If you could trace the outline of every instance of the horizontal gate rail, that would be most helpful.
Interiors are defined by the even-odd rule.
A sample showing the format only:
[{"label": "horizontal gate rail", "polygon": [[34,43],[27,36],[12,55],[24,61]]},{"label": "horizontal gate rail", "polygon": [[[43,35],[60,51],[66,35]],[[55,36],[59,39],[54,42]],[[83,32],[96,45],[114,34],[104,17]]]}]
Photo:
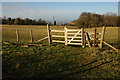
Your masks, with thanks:
[{"label": "horizontal gate rail", "polygon": [[53,40],[51,41],[53,42],[64,43],[65,43],[65,41]]},{"label": "horizontal gate rail", "polygon": [[67,31],[81,31],[81,29],[67,29]]},{"label": "horizontal gate rail", "polygon": [[[68,33],[68,35],[75,35],[77,33]],[[82,35],[80,32],[78,35]]]},{"label": "horizontal gate rail", "polygon": [[[73,36],[68,36],[68,38],[71,38],[75,36]],[[77,38],[83,38],[81,37],[74,37]]]},{"label": "horizontal gate rail", "polygon": [[64,38],[65,36],[56,35],[52,35],[52,37],[57,37]]},{"label": "horizontal gate rail", "polygon": [[63,30],[51,30],[51,32],[66,32]]},{"label": "horizontal gate rail", "polygon": [[82,43],[69,43],[67,44],[76,45],[82,45]]},{"label": "horizontal gate rail", "polygon": [[[82,42],[82,40],[72,40],[71,43],[73,41],[78,42]],[[68,41],[70,41],[69,38]]]}]

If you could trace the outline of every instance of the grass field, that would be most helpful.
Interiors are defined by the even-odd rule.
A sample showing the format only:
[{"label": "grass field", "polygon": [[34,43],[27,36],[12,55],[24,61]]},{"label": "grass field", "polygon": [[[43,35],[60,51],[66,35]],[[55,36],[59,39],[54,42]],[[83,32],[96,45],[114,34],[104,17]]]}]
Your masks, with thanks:
[{"label": "grass field", "polygon": [[[2,67],[3,65],[3,79],[8,78],[15,78],[19,79],[30,78],[51,79],[65,79],[63,80],[70,79],[75,79],[80,80],[81,78],[83,79],[96,78],[100,79],[105,78],[111,78],[116,80],[117,79],[119,80],[120,78],[120,55],[115,53],[116,52],[107,52],[106,50],[102,51],[98,49],[94,48],[83,48],[72,46],[66,46],[63,44],[53,44],[50,46],[34,47],[36,46],[26,47],[22,47],[15,45],[7,44],[3,44],[3,52],[2,56],[3,62]],[[17,43],[20,44],[22,43]]]},{"label": "grass field", "polygon": [[[30,41],[30,30],[32,30],[33,34],[34,41],[35,41],[47,36],[47,30],[46,28],[48,27],[44,26],[34,26],[30,25],[32,26],[24,25],[21,26],[17,25],[3,25],[2,28],[2,37],[3,41],[16,41],[16,29],[20,30],[19,31],[20,37],[20,41]],[[105,41],[110,42],[117,42],[118,40],[118,36],[119,38],[118,32],[119,28],[117,27],[108,27],[106,28]],[[51,26],[51,30],[52,29],[64,30],[64,26]],[[90,29],[84,29],[88,32],[94,32],[94,28],[88,28]],[[98,28],[97,27],[97,31],[101,33],[102,31],[102,27]],[[73,26],[67,26],[67,28],[73,28],[71,29],[76,28],[78,27]]]},{"label": "grass field", "polygon": [[[3,53],[2,54],[2,63],[3,71],[2,76],[3,74],[3,79],[15,78],[17,79],[15,80],[28,78],[33,79],[39,78],[40,79],[60,79],[67,80],[71,79],[75,80],[88,79],[101,79],[105,78],[106,79],[110,79],[119,80],[120,78],[120,54],[119,54],[115,52],[108,52],[108,50],[98,49],[100,48],[93,48],[95,47],[89,48],[87,47],[83,48],[79,46],[67,46],[63,44],[54,43],[49,46],[47,40],[41,42],[36,43],[34,42],[30,44],[43,44],[45,45],[41,46],[42,47],[36,46],[22,47],[18,45],[27,44],[29,44],[28,42],[15,42],[16,40],[15,33],[15,29],[19,29],[21,32],[21,39],[28,41],[29,35],[29,29],[33,30],[34,39],[37,40],[43,37],[47,36],[46,30],[46,26],[18,26],[10,25],[12,26],[4,25],[2,31],[3,29],[3,41],[9,41],[13,43],[14,44],[7,44],[3,43],[2,46]],[[118,28],[108,27],[106,33],[106,39],[104,39],[108,42],[112,42],[116,43],[117,41],[117,45],[119,45],[118,40]],[[55,29],[64,29],[64,27],[60,26],[53,26],[50,28]],[[86,31],[91,32],[93,32],[93,28],[89,29],[86,29]],[[97,28],[98,32],[101,32],[101,28]],[[72,26],[68,26],[68,28],[77,28]]]}]

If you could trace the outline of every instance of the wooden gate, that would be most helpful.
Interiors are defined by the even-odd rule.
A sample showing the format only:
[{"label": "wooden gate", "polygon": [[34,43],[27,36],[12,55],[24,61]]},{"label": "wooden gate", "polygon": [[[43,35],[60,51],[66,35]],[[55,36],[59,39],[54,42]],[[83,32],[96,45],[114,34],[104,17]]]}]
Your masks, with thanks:
[{"label": "wooden gate", "polygon": [[[49,44],[54,43],[52,42],[63,43],[66,45],[81,45],[83,48],[85,45],[85,39],[84,32],[84,28],[80,29],[67,29],[65,26],[64,30],[50,30],[50,28],[48,25],[48,36]],[[61,33],[65,34],[61,36],[62,35],[54,35],[51,33]],[[59,38],[58,40],[53,39],[51,38],[55,38],[53,37],[57,38],[55,37]],[[59,41],[60,38],[63,38],[62,42],[60,39]]]},{"label": "wooden gate", "polygon": [[65,26],[65,45],[70,45],[68,44],[73,45],[81,45],[83,48],[85,44],[84,28],[80,29],[67,29]]}]

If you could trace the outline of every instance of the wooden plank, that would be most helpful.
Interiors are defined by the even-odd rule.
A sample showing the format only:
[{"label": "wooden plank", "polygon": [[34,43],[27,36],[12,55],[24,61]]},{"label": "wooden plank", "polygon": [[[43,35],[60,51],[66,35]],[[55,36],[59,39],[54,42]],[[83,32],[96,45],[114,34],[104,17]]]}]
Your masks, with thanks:
[{"label": "wooden plank", "polygon": [[16,33],[17,41],[19,41],[19,32],[16,28]]},{"label": "wooden plank", "polygon": [[53,42],[64,43],[65,43],[65,41],[53,40],[51,41]]},{"label": "wooden plank", "polygon": [[30,37],[32,43],[33,41],[33,39],[32,30],[30,30]]},{"label": "wooden plank", "polygon": [[119,50],[114,47],[106,42],[104,40],[103,42],[104,44],[110,47],[116,51],[117,52],[119,52]]},{"label": "wooden plank", "polygon": [[66,32],[63,30],[51,30],[51,32]]},{"label": "wooden plank", "polygon": [[[68,33],[68,35],[75,35],[77,33]],[[80,35],[82,35],[82,33],[77,34]]]},{"label": "wooden plank", "polygon": [[48,37],[49,36],[45,37],[39,40],[38,40],[34,42],[39,42],[44,40],[48,38]]},{"label": "wooden plank", "polygon": [[67,29],[67,31],[81,31],[81,29]]},{"label": "wooden plank", "polygon": [[50,46],[51,43],[51,32],[50,27],[47,23],[47,28],[48,38],[48,42]]},{"label": "wooden plank", "polygon": [[66,26],[64,29],[65,31],[65,45],[69,44],[68,43],[68,34]]},{"label": "wooden plank", "polygon": [[[68,38],[71,38],[75,36],[73,36],[68,36]],[[83,38],[81,37],[74,37],[77,38]]]},{"label": "wooden plank", "polygon": [[[71,41],[78,42],[82,42],[82,40],[73,40]],[[69,39],[68,41],[70,41]]]},{"label": "wooden plank", "polygon": [[91,45],[89,35],[90,34],[86,33],[86,39],[89,47],[91,47]]},{"label": "wooden plank", "polygon": [[52,37],[57,37],[64,38],[65,36],[56,35],[52,35]]},{"label": "wooden plank", "polygon": [[69,43],[67,44],[76,45],[82,45],[82,43]]},{"label": "wooden plank", "polygon": [[73,38],[67,43],[70,43],[77,35],[78,34],[81,32],[79,30],[74,36],[75,37],[71,37]]},{"label": "wooden plank", "polygon": [[105,31],[106,27],[105,29],[105,26],[103,26],[102,31],[100,43],[100,48],[102,48],[102,44],[104,39]]}]

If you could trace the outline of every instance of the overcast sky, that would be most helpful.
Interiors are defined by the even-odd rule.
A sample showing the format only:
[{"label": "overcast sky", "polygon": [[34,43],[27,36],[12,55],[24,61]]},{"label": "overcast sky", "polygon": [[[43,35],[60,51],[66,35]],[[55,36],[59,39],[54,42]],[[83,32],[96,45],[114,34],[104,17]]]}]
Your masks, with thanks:
[{"label": "overcast sky", "polygon": [[18,17],[25,18],[37,19],[41,18],[48,21],[52,21],[53,20],[53,16],[54,16],[56,21],[60,23],[69,22],[78,18],[82,12],[90,12],[100,14],[104,14],[108,12],[118,13],[118,3],[116,2],[3,2],[2,5],[2,15],[5,16],[14,18]]}]

